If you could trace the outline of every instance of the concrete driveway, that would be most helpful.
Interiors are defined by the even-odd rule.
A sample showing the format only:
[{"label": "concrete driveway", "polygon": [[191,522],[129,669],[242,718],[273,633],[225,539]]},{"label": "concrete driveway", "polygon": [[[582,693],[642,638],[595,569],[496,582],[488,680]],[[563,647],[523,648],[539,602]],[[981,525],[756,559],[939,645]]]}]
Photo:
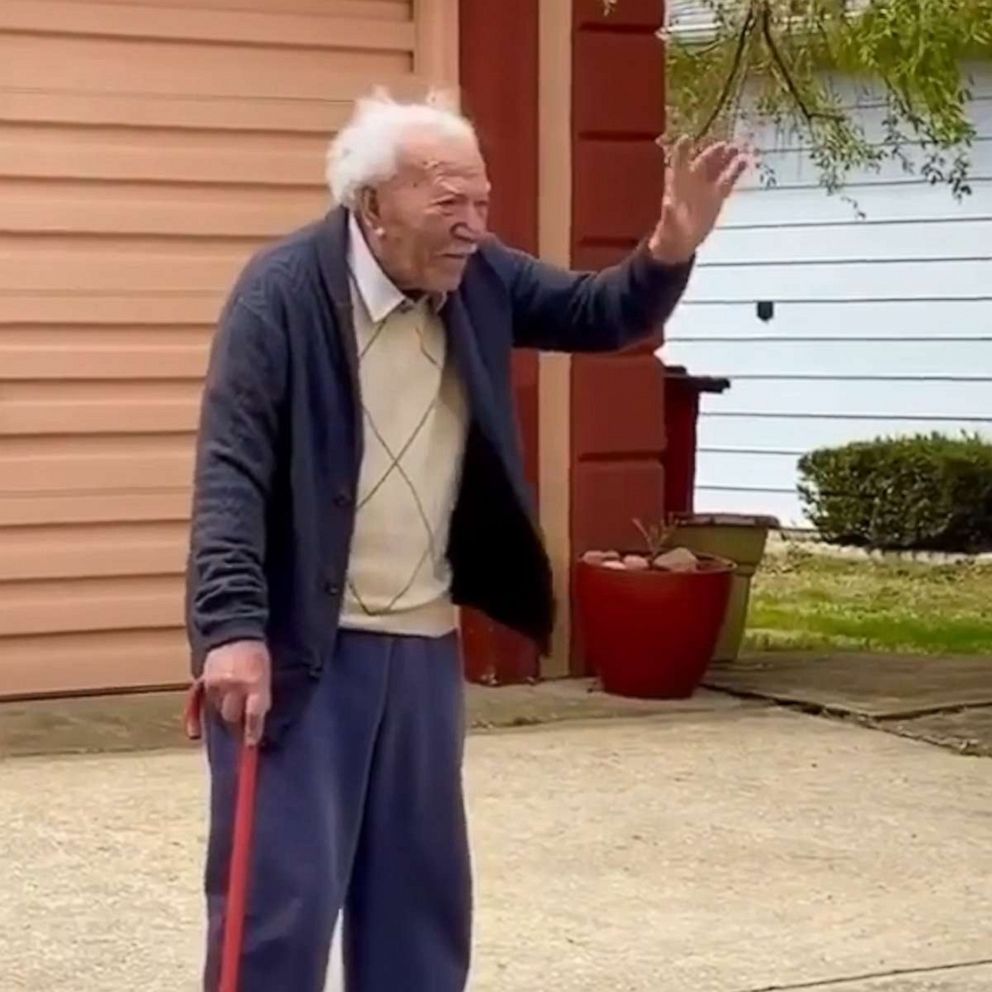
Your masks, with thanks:
[{"label": "concrete driveway", "polygon": [[[694,712],[475,735],[470,741],[468,766],[479,899],[474,992],[752,992],[785,989],[841,989],[847,992],[980,992],[992,983],[992,763],[852,726],[716,697]],[[199,870],[204,832],[202,761],[196,752],[165,752],[0,761],[0,964],[3,992],[195,992],[200,954]]]}]

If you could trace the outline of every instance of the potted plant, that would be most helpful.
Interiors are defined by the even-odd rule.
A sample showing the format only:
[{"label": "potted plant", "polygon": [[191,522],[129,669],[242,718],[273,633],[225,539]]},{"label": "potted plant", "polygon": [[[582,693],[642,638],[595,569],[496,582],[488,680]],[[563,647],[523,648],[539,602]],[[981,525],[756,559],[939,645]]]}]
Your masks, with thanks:
[{"label": "potted plant", "polygon": [[634,520],[646,547],[639,553],[623,553],[618,550],[586,552],[576,566],[576,595],[579,629],[587,661],[599,677],[606,693],[643,698],[687,698],[695,692],[713,655],[729,601],[735,565],[729,561],[672,544],[673,529],[660,525],[648,526]]},{"label": "potted plant", "polygon": [[747,620],[752,580],[764,556],[769,532],[780,527],[778,519],[772,516],[722,513],[683,513],[671,517],[671,540],[697,554],[708,554],[734,561],[736,567],[726,613],[712,658],[714,662],[735,662],[739,655]]}]

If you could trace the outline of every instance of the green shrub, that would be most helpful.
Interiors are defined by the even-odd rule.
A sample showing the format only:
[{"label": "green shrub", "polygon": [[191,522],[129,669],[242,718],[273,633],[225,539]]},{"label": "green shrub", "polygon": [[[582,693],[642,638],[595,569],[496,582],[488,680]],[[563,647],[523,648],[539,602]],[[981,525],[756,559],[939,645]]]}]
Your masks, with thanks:
[{"label": "green shrub", "polygon": [[841,447],[812,451],[801,458],[799,492],[809,517],[827,542],[886,550],[921,550],[975,552],[992,550],[992,444],[976,436],[952,437],[935,434],[851,443]]}]

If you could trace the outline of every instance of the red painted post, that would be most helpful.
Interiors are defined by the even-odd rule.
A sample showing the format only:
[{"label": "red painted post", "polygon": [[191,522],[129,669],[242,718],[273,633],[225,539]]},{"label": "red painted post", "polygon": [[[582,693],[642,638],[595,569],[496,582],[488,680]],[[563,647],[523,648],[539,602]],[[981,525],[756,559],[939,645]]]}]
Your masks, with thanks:
[{"label": "red painted post", "polygon": [[[663,162],[654,140],[664,131],[664,48],[655,33],[664,21],[662,0],[625,0],[606,18],[600,0],[575,0],[573,50],[573,172],[572,261],[576,268],[598,268],[621,259],[652,228],[657,219],[663,188]],[[652,353],[660,342],[660,327],[658,341],[620,356],[575,357],[572,364],[571,403],[572,428],[571,537],[573,559],[592,547],[635,546],[637,537],[631,518],[657,519],[663,515],[665,493],[664,370]],[[573,640],[572,667],[575,673],[586,673],[580,645]]]},{"label": "red painted post", "polygon": [[[492,230],[508,243],[536,254],[538,247],[538,4],[533,0],[459,0],[460,72],[463,108],[478,129],[493,188],[490,223]],[[538,675],[539,659],[532,643],[471,610],[464,610],[461,619],[461,640],[467,678],[473,681],[508,683],[527,680]],[[538,366],[536,354],[516,354],[513,366],[516,400],[526,475],[537,505],[539,462],[538,439]]]}]

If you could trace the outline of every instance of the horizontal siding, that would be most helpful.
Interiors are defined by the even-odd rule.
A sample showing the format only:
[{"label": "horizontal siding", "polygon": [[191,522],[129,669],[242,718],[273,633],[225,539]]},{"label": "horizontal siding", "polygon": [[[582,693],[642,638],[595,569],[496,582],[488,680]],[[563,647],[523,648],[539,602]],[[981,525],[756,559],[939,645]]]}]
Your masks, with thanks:
[{"label": "horizontal siding", "polygon": [[[58,695],[142,686],[166,686],[175,684],[177,677],[176,659],[187,652],[183,632],[172,623],[164,627],[129,628],[123,624],[102,629],[56,634],[9,636],[4,641],[5,653],[3,667],[7,695]],[[167,604],[174,598],[175,588],[169,588],[163,598]]]},{"label": "horizontal siding", "polygon": [[171,575],[183,570],[187,528],[185,521],[143,521],[134,523],[42,525],[7,528],[0,532],[0,559],[4,564],[4,574],[7,581],[36,581],[40,580],[124,576]]},{"label": "horizontal siding", "polygon": [[840,265],[835,262],[780,261],[771,258],[762,264],[751,264],[734,270],[724,267],[711,267],[703,277],[694,279],[685,294],[686,303],[746,302],[755,300],[802,301],[841,301],[961,299],[992,299],[992,260],[986,258],[950,261],[938,258],[927,262],[895,259],[896,265],[851,259]]},{"label": "horizontal siding", "polygon": [[[141,7],[151,10],[165,8],[175,11],[177,16],[183,16],[187,10],[240,11],[253,11],[269,14],[322,14],[330,17],[387,20],[407,20],[410,15],[411,0],[141,0]],[[117,7],[133,5],[133,0],[105,0],[105,6]],[[91,0],[69,0],[76,5],[92,6]]]},{"label": "horizontal siding", "polygon": [[[849,382],[856,380],[885,383],[899,377],[929,381],[938,377],[952,381],[985,380],[992,386],[992,329],[990,325],[984,337],[911,339],[900,337],[871,340],[861,338],[811,339],[800,336],[788,340],[758,339],[752,342],[724,340],[681,342],[680,353],[692,368],[706,369],[715,374],[732,376],[735,386],[745,381],[808,381]],[[848,404],[858,397],[853,384],[847,392]],[[992,416],[991,401],[988,413]]]},{"label": "horizontal siding", "polygon": [[0,696],[161,684],[185,680],[187,659],[182,624],[182,575],[187,539],[194,438],[203,376],[216,317],[232,281],[252,251],[326,210],[323,157],[329,135],[345,120],[353,98],[380,82],[402,97],[422,92],[421,64],[438,65],[439,56],[416,47],[436,35],[421,30],[408,0],[150,0],[96,3],[85,0],[9,0],[0,6],[0,442]]},{"label": "horizontal siding", "polygon": [[787,227],[771,223],[725,227],[716,232],[700,263],[700,268],[723,267],[767,267],[776,263],[811,263],[821,261],[841,265],[850,265],[865,261],[887,264],[918,259],[950,262],[959,258],[973,258],[987,255],[992,239],[992,216],[948,217],[944,216],[933,220],[910,218],[900,220],[866,219],[856,225],[845,222],[829,225],[824,223],[805,225],[794,223]]},{"label": "horizontal siding", "polygon": [[[750,140],[764,162],[774,170],[776,179],[780,185],[788,186],[817,182],[818,171],[806,153],[803,142],[806,135],[779,131],[772,128],[759,128]],[[992,137],[992,95],[980,91],[970,105],[969,116],[977,132],[970,154],[983,168],[988,159],[988,147]],[[878,148],[886,138],[885,120],[889,113],[887,106],[876,100],[847,102],[847,112],[856,114],[866,140]],[[901,180],[909,178],[900,159],[885,158],[876,169],[867,170],[862,177],[854,176],[854,180]],[[919,145],[910,139],[903,148],[904,156],[917,165],[920,160]],[[755,175],[744,180],[742,185],[744,189],[761,187],[760,179]]]},{"label": "horizontal siding", "polygon": [[302,190],[284,186],[239,184],[203,184],[160,181],[137,183],[133,178],[118,183],[104,179],[95,182],[63,178],[19,180],[15,183],[0,183],[0,228],[4,235],[71,235],[75,238],[106,234],[116,237],[247,238],[260,241],[281,233],[312,217],[315,204],[321,205],[323,190],[315,194],[309,183]]},{"label": "horizontal siding", "polygon": [[714,24],[714,15],[711,7],[703,0],[668,0],[666,7],[666,23],[669,30],[676,34],[690,34],[705,29],[713,30]]},{"label": "horizontal siding", "polygon": [[[969,418],[976,418],[976,422],[992,417],[992,406],[987,399],[992,393],[992,375],[986,367],[985,374],[975,381],[940,380],[929,375],[925,378],[885,380],[872,377],[868,370],[856,370],[864,379],[836,376],[826,374],[814,379],[776,370],[758,377],[733,373],[731,390],[704,405],[714,411],[800,417],[804,415],[822,417],[854,414],[893,417]],[[755,441],[760,443],[763,426],[754,424]],[[802,425],[797,423],[797,435],[802,436]]]},{"label": "horizontal siding", "polygon": [[[983,419],[955,419],[951,413],[941,414],[945,419],[937,420],[931,412],[922,407],[914,414],[888,414],[873,403],[860,408],[848,407],[841,410],[823,410],[811,409],[799,414],[768,409],[757,413],[733,406],[730,402],[711,408],[699,424],[698,443],[702,454],[721,453],[727,450],[751,450],[795,453],[820,447],[840,444],[850,440],[852,427],[862,436],[898,436],[938,427],[951,434],[975,430],[988,423],[992,414],[982,413]],[[746,478],[713,478],[707,481],[734,484],[746,482]]]},{"label": "horizontal siding", "polygon": [[[153,42],[125,39],[92,41],[88,39],[12,35],[0,67],[0,86],[17,86],[40,64],[46,65],[46,83],[58,89],[111,91],[131,87],[174,96],[193,96],[207,86],[210,96],[302,98],[319,100],[334,89],[334,84],[344,72],[359,74],[367,70],[373,77],[396,75],[412,67],[411,56],[391,50],[367,53],[330,53],[319,49],[294,49],[288,46],[268,49],[248,45],[212,46],[193,49],[181,42]],[[176,72],[177,61],[185,59],[192,63],[185,72]]]},{"label": "horizontal siding", "polygon": [[19,527],[49,524],[100,523],[110,524],[131,521],[187,521],[189,514],[190,494],[186,482],[171,487],[162,485],[143,490],[138,487],[117,486],[112,489],[63,489],[55,492],[31,490],[23,491],[8,490],[0,502],[0,527]]},{"label": "horizontal siding", "polygon": [[[92,633],[120,630],[178,630],[182,622],[183,585],[181,575],[175,574],[56,580],[0,583],[0,621],[7,636],[40,636],[87,632]],[[178,682],[186,677],[182,656],[176,659],[175,675]],[[7,685],[5,694],[29,691],[34,687]],[[136,670],[133,681],[140,684],[143,674]],[[5,640],[5,655],[9,656]]]},{"label": "horizontal siding", "polygon": [[[791,527],[807,524],[796,492],[798,459],[804,451],[858,439],[940,430],[952,434],[973,430],[992,437],[992,203],[992,71],[976,70],[976,99],[971,112],[980,134],[972,153],[973,194],[956,203],[946,187],[932,187],[890,162],[880,172],[857,175],[845,191],[858,207],[817,187],[817,173],[792,137],[768,132],[755,137],[776,173],[776,187],[760,188],[755,178],[731,201],[720,226],[702,252],[683,305],[669,323],[664,359],[697,373],[728,376],[732,387],[722,395],[704,397],[700,422],[696,502],[698,509],[774,513]],[[877,130],[882,111],[875,102],[861,112],[868,131]],[[759,301],[774,303],[772,319],[759,319]]]},{"label": "horizontal siding", "polygon": [[956,202],[946,187],[930,185],[920,180],[896,184],[876,183],[874,177],[867,175],[862,178],[856,177],[846,188],[847,199],[840,195],[829,195],[817,186],[776,187],[771,189],[752,188],[739,190],[729,203],[720,226],[735,227],[774,223],[786,228],[794,224],[808,225],[819,222],[856,223],[859,208],[870,221],[895,220],[938,220],[988,216],[988,196],[992,191],[992,181],[985,179],[972,181],[973,195]]},{"label": "horizontal siding", "polygon": [[181,292],[189,290],[221,295],[243,265],[247,253],[236,249],[213,249],[191,244],[177,247],[171,251],[162,246],[158,250],[128,251],[126,245],[88,245],[77,241],[66,248],[63,242],[49,245],[24,238],[20,248],[0,252],[0,291],[34,292],[40,295],[52,291],[65,292],[110,293],[126,283],[134,292]]},{"label": "horizontal siding", "polygon": [[[171,40],[186,43],[193,40],[200,46],[212,43],[229,47],[240,44],[291,47],[297,50],[318,47],[340,50],[344,52],[393,50],[409,56],[414,46],[414,23],[409,20],[364,20],[361,9],[353,7],[353,16],[332,19],[334,4],[330,2],[321,13],[235,9],[228,11],[207,5],[185,7],[178,16],[175,7],[110,3],[82,3],[72,0],[6,0],[0,11],[0,31],[29,36],[59,35],[89,39],[134,38],[144,40]],[[95,56],[100,48],[91,49]]]},{"label": "horizontal siding", "polygon": [[325,140],[319,135],[283,134],[274,140],[271,133],[209,132],[159,128],[152,137],[127,128],[88,128],[78,131],[63,125],[13,125],[0,130],[0,163],[4,175],[21,180],[75,180],[85,183],[108,183],[120,180],[149,184],[226,185],[235,180],[243,186],[319,187],[322,174],[313,167],[319,163]]},{"label": "horizontal siding", "polygon": [[[124,490],[131,492],[155,492],[188,487],[192,465],[192,437],[186,433],[168,434],[95,432],[74,436],[63,433],[48,437],[36,432],[19,437],[4,437],[0,466],[3,499],[62,494],[69,492],[82,495],[103,494]],[[5,574],[0,563],[0,582]],[[127,414],[126,408],[121,414],[122,420]]]},{"label": "horizontal siding", "polygon": [[[215,130],[226,132],[323,133],[346,115],[350,100],[368,90],[368,78],[363,74],[342,72],[336,76],[331,96],[311,98],[304,95],[255,97],[226,94],[196,94],[185,96],[168,93],[84,92],[11,88],[5,92],[4,119],[9,122],[60,124],[74,126],[139,126],[157,129],[175,127],[192,132]],[[404,74],[381,78],[381,82],[398,96],[414,95],[422,90],[419,81]]]},{"label": "horizontal siding", "polygon": [[[864,300],[836,299],[827,307],[816,301],[781,301],[773,296],[774,316],[768,323],[758,319],[756,294],[746,298],[740,293],[735,301],[700,300],[695,306],[683,303],[668,325],[669,355],[681,355],[685,346],[696,342],[717,340],[742,352],[753,348],[750,341],[769,339],[795,341],[829,338],[858,339],[896,338],[913,340],[954,336],[985,337],[992,333],[992,318],[988,300],[966,298],[941,301],[940,322],[920,326],[917,322],[922,307],[918,299],[883,300],[878,298]],[[705,270],[701,265],[694,281],[702,281]]]}]

